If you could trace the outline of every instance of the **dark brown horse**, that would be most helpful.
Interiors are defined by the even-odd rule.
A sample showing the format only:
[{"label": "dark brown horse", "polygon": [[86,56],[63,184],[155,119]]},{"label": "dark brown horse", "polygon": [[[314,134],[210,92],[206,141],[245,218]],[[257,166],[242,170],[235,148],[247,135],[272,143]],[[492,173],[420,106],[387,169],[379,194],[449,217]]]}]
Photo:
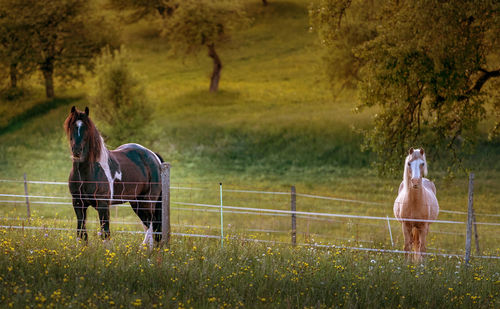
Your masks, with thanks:
[{"label": "dark brown horse", "polygon": [[86,213],[89,206],[95,207],[98,212],[101,228],[101,237],[107,240],[110,236],[109,220],[110,216],[110,205],[129,202],[135,212],[139,217],[147,230],[144,243],[152,244],[153,238],[158,243],[161,239],[161,183],[160,166],[163,161],[160,156],[148,149],[138,144],[125,144],[112,151],[108,150],[101,135],[89,117],[89,110],[87,106],[84,112],[79,111],[73,106],[69,115],[64,123],[64,128],[68,137],[72,153],[73,165],[69,178],[69,188],[73,201],[73,205],[77,218],[77,237],[87,241],[86,222]]}]

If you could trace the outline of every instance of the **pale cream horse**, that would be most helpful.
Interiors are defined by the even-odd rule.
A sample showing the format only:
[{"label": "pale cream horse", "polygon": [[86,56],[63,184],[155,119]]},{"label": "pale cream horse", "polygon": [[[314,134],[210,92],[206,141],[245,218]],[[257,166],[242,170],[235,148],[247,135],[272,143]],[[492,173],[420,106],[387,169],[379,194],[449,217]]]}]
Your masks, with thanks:
[{"label": "pale cream horse", "polygon": [[[426,251],[426,237],[428,233],[430,222],[414,221],[419,219],[428,220],[436,220],[439,212],[439,207],[436,195],[436,189],[434,183],[428,179],[423,177],[427,175],[427,164],[423,148],[415,150],[411,147],[405,161],[403,180],[399,188],[399,192],[394,204],[394,212],[395,216],[401,223],[405,241],[404,248],[405,251],[411,251],[415,248],[414,260],[418,261],[422,260],[422,253]],[[408,218],[408,221],[403,220]]]}]

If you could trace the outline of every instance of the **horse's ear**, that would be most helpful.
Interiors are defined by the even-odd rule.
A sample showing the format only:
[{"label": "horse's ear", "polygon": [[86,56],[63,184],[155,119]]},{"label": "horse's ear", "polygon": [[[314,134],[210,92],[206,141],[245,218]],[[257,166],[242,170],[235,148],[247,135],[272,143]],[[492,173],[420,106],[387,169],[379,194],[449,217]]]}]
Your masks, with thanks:
[{"label": "horse's ear", "polygon": [[420,151],[421,155],[424,155],[424,149],[422,148],[420,148]]},{"label": "horse's ear", "polygon": [[75,113],[76,112],[76,108],[74,105],[71,109],[71,113]]},{"label": "horse's ear", "polygon": [[89,116],[89,108],[87,107],[86,106],[85,111],[86,116]]},{"label": "horse's ear", "polygon": [[413,147],[412,146],[409,150],[409,154],[411,155],[414,151]]}]

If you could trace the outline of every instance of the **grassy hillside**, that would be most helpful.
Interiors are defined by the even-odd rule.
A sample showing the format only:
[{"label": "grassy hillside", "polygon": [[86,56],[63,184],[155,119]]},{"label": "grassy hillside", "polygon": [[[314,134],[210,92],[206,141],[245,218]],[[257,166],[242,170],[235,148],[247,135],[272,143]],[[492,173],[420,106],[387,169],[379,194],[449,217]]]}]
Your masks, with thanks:
[{"label": "grassy hillside", "polygon": [[[138,142],[158,152],[172,164],[172,181],[173,185],[204,186],[214,189],[211,195],[173,192],[173,199],[217,203],[217,185],[221,181],[228,187],[288,191],[293,184],[302,192],[385,203],[381,206],[362,206],[342,203],[301,201],[300,210],[392,216],[392,205],[401,177],[381,178],[369,167],[374,158],[360,151],[361,137],[359,129],[369,127],[373,109],[357,114],[351,112],[356,100],[355,92],[346,91],[334,100],[322,71],[322,64],[314,34],[309,32],[307,5],[305,1],[275,1],[264,9],[259,1],[247,5],[253,21],[250,26],[235,33],[232,39],[219,48],[223,66],[220,91],[214,95],[208,92],[211,61],[203,52],[196,57],[181,58],[170,54],[168,42],[158,36],[158,25],[150,21],[124,26],[123,39],[132,57],[131,65],[143,78],[154,116],[153,121],[144,124],[144,134]],[[60,98],[52,102],[43,102],[39,81],[35,78],[29,82],[30,94],[13,101],[3,100],[0,136],[0,179],[21,179],[25,171],[32,180],[64,181],[68,176],[71,166],[70,154],[61,126],[72,104],[82,109],[89,104],[86,96],[93,82],[90,76],[83,84],[61,85],[57,88]],[[476,211],[486,213],[500,213],[500,194],[498,187],[500,177],[499,142],[483,142],[472,158],[477,163],[475,193]],[[438,168],[431,149],[427,149],[431,178],[436,180],[441,209],[465,211],[467,198],[467,178],[463,173],[457,172],[457,178],[450,182],[444,178],[444,167]],[[229,200],[238,205],[288,209],[288,197],[281,200],[236,195]],[[31,194],[48,195],[67,195],[66,187],[32,185],[30,189]],[[182,217],[178,223],[209,222],[216,221],[216,217],[192,216],[187,219]],[[0,186],[5,193],[22,193],[22,186],[4,183]],[[37,207],[38,215],[56,217],[53,208]],[[357,232],[340,225],[334,230],[348,237]],[[382,224],[379,236],[370,235],[372,242],[387,238],[387,232]],[[2,211],[12,216],[22,214],[24,210],[4,207]],[[66,207],[57,215],[73,219],[72,207]],[[316,233],[332,233],[331,226],[310,224],[319,228]],[[462,241],[454,237],[442,242],[462,248]],[[236,225],[253,224],[241,216],[231,221]],[[440,219],[463,220],[460,216],[442,213]],[[269,221],[263,227],[277,225],[277,221]],[[122,216],[134,218],[129,209]]]},{"label": "grassy hillside", "polygon": [[[305,4],[298,2],[278,2],[263,10],[259,2],[249,7],[254,20],[250,27],[237,33],[219,49],[224,66],[220,93],[208,94],[208,76],[211,69],[210,59],[203,53],[196,57],[182,58],[168,54],[168,43],[157,35],[154,23],[144,22],[127,26],[123,34],[125,43],[132,55],[132,66],[143,77],[155,116],[154,122],[144,124],[146,132],[142,140],[137,141],[156,150],[173,163],[178,171],[197,177],[210,174],[224,177],[228,173],[239,175],[253,173],[252,178],[262,173],[267,177],[280,176],[297,170],[301,173],[311,170],[314,175],[344,166],[350,168],[367,167],[370,158],[359,151],[360,136],[352,130],[354,126],[363,127],[368,125],[369,113],[355,115],[350,112],[354,95],[349,95],[333,103],[321,69],[321,62],[314,45],[314,34],[308,32],[307,10]],[[68,152],[62,140],[61,125],[70,106],[74,104],[81,108],[88,104],[85,96],[91,83],[89,78],[86,83],[64,92],[65,96],[79,99],[64,99],[64,105],[23,98],[17,101],[2,103],[6,111],[9,104],[17,107],[9,113],[12,117],[3,121],[2,147],[13,147],[12,142],[22,136],[27,148],[46,153]],[[19,174],[14,158],[21,159],[23,168],[35,172],[35,159],[27,155],[27,151],[6,151],[0,163],[7,165],[1,170],[7,176]],[[48,148],[45,142],[34,136],[37,126],[44,126],[45,139],[57,140],[58,148]],[[70,162],[64,161],[55,165],[66,171]]]}]

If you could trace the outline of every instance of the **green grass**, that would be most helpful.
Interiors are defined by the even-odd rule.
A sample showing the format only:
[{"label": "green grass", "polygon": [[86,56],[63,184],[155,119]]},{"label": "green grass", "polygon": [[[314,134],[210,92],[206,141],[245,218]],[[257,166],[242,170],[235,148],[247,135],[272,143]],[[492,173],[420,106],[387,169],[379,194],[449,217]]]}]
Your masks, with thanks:
[{"label": "green grass", "polygon": [[[359,129],[369,128],[375,109],[352,114],[357,98],[353,91],[345,91],[333,99],[324,75],[315,35],[308,30],[307,5],[304,1],[275,1],[264,9],[258,0],[247,5],[253,18],[252,25],[235,33],[232,40],[217,48],[224,64],[219,93],[208,93],[211,62],[204,52],[195,57],[180,58],[168,53],[168,41],[157,36],[156,25],[145,21],[124,27],[123,37],[132,58],[131,65],[142,77],[154,116],[152,122],[144,124],[142,135],[138,142],[156,151],[172,164],[171,185],[205,190],[172,189],[172,232],[220,235],[219,214],[174,202],[219,204],[219,181],[227,189],[261,190],[287,192],[295,184],[298,192],[383,203],[371,205],[297,197],[297,211],[304,211],[393,217],[391,208],[402,176],[381,177],[369,166],[374,159],[371,154],[359,151],[362,138]],[[456,259],[428,258],[423,267],[405,264],[400,256],[318,250],[232,241],[221,251],[217,242],[174,236],[171,251],[147,253],[138,248],[141,236],[121,234],[117,231],[142,231],[140,224],[122,224],[118,221],[139,222],[129,206],[111,210],[112,245],[103,245],[96,236],[97,223],[89,223],[90,243],[88,247],[74,244],[74,232],[24,233],[8,229],[4,230],[0,257],[2,293],[1,306],[42,305],[104,307],[111,301],[130,308],[138,298],[146,308],[151,304],[188,307],[220,307],[224,305],[254,307],[305,307],[340,306],[385,307],[450,306],[498,307],[498,261],[475,260],[472,268],[463,268]],[[57,86],[58,99],[47,102],[35,76],[26,95],[0,104],[0,178],[21,180],[24,172],[29,180],[66,181],[72,166],[69,148],[61,126],[72,105],[82,109],[89,104],[86,97],[92,84],[91,77],[81,84]],[[340,218],[324,221],[298,217],[298,243],[317,243],[392,249],[386,222]],[[475,162],[474,207],[478,213],[500,214],[500,141],[483,139],[467,162]],[[225,230],[230,236],[289,242],[290,218],[228,213],[224,215]],[[0,204],[0,217],[0,225],[29,225],[74,229],[76,224],[72,205],[32,204],[33,222],[11,219],[25,216],[24,198],[16,204]],[[431,149],[427,149],[430,179],[435,180],[441,209],[465,212],[467,205],[467,176],[461,171],[453,181],[446,178],[445,167],[438,163]],[[432,224],[428,251],[463,254],[465,225]],[[223,205],[289,210],[291,196],[225,192]],[[482,254],[498,255],[498,227],[480,225],[479,232]],[[30,195],[68,196],[67,186],[29,184]],[[23,183],[0,183],[0,193],[24,194]],[[396,249],[402,248],[402,236],[399,224],[391,222]],[[466,221],[463,215],[441,213],[440,220]],[[107,249],[116,254],[110,269],[106,267]],[[478,216],[478,221],[498,223],[498,217]],[[240,269],[249,265],[253,271],[239,275]],[[267,252],[269,246],[281,254],[270,256]],[[90,220],[97,220],[96,211],[89,210]],[[345,268],[341,272],[333,262],[334,258]],[[293,270],[303,272],[296,283]],[[390,268],[402,268],[396,272],[386,271]],[[31,202],[48,200],[31,198]]]},{"label": "green grass", "polygon": [[0,244],[0,279],[2,307],[46,307],[57,308],[78,307],[84,308],[103,307],[131,308],[136,307],[218,308],[223,307],[302,308],[353,307],[375,308],[416,307],[464,308],[473,307],[486,308],[499,306],[500,261],[473,260],[472,265],[466,268],[463,260],[431,257],[423,264],[407,264],[402,256],[347,251],[342,249],[320,249],[255,243],[241,240],[226,241],[223,249],[213,240],[185,239],[174,240],[170,248],[150,251],[138,246],[138,237],[118,236],[110,243],[105,244],[94,240],[84,247],[66,233],[0,230],[3,240]]}]

